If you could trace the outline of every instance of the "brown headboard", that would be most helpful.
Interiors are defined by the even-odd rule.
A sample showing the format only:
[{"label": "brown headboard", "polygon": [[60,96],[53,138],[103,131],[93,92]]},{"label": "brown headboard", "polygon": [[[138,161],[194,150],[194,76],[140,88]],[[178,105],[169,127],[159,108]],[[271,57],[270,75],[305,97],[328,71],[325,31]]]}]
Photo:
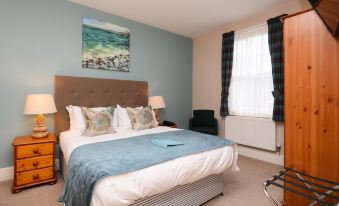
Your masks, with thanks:
[{"label": "brown headboard", "polygon": [[57,112],[55,115],[55,133],[58,137],[61,131],[69,130],[69,117],[65,106],[71,105],[82,106],[86,107],[115,106],[118,104],[125,107],[126,106],[134,107],[139,106],[146,106],[148,103],[148,82],[138,81],[118,80],[110,79],[88,78],[82,77],[60,76],[55,76],[55,103],[57,108]]}]

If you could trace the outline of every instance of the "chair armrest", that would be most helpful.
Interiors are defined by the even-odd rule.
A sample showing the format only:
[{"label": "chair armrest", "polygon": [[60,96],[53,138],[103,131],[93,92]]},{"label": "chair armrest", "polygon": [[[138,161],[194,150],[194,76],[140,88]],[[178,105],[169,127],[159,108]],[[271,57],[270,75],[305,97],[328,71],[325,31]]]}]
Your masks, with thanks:
[{"label": "chair armrest", "polygon": [[214,128],[217,134],[218,134],[218,121],[215,117],[214,119]]}]

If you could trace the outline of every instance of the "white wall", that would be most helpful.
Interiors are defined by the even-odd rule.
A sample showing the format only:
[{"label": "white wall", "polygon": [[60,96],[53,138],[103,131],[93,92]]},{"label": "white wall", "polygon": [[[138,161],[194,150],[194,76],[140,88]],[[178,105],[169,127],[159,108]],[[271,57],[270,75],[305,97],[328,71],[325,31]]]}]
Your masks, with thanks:
[{"label": "white wall", "polygon": [[[209,31],[204,34],[193,39],[193,105],[193,109],[211,109],[215,110],[217,118],[219,122],[219,135],[224,137],[225,125],[224,119],[219,115],[221,87],[221,52],[222,34],[233,30],[235,31],[266,22],[270,18],[280,15],[284,13],[291,14],[311,7],[307,0],[289,0],[281,4],[257,15],[229,25],[226,25],[213,31]],[[239,150],[240,154],[251,157],[278,164],[283,164],[283,154],[268,152],[247,147],[239,146]],[[283,141],[283,126],[279,125],[277,131],[280,133],[276,135]]]}]

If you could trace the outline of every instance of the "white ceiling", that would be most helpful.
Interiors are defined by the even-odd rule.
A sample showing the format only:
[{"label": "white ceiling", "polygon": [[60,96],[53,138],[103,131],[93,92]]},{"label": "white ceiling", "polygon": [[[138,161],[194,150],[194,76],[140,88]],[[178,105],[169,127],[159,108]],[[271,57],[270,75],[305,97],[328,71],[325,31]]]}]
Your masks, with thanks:
[{"label": "white ceiling", "polygon": [[70,1],[126,18],[165,30],[189,37],[195,37],[207,31],[250,17],[268,9],[271,7],[283,2],[287,0],[70,0]]}]

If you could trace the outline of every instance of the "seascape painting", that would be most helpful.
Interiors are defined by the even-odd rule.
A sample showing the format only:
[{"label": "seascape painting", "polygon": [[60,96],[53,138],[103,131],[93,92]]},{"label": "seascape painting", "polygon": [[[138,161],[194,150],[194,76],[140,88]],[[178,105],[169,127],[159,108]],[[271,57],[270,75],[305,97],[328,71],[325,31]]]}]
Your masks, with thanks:
[{"label": "seascape painting", "polygon": [[128,29],[123,27],[118,26],[113,24],[98,21],[91,18],[85,17],[83,18],[82,33],[82,68],[97,69],[116,71],[120,71],[129,72],[129,67],[130,61],[129,44],[130,34]]}]

